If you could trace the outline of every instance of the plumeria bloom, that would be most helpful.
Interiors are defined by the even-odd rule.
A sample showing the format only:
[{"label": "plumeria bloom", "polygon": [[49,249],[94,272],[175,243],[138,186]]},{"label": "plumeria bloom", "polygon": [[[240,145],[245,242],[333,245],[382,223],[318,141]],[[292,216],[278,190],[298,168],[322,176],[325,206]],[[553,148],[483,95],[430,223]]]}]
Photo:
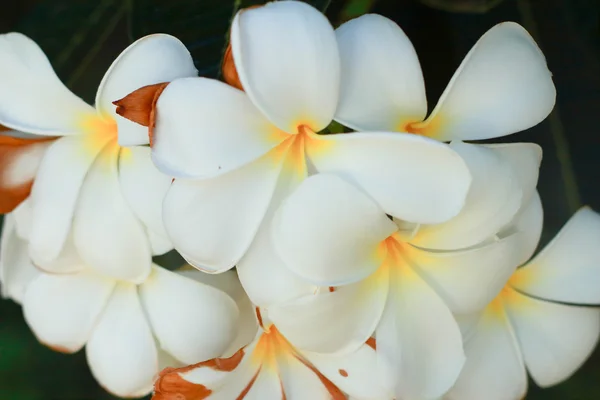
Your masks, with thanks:
[{"label": "plumeria bloom", "polygon": [[377,383],[375,341],[371,339],[356,351],[350,354],[341,356],[322,355],[300,350],[287,340],[270,320],[264,311],[257,308],[256,312],[260,326],[254,340],[227,359],[219,358],[181,368],[169,368],[162,372],[155,385],[153,400],[253,399],[326,400],[345,400],[348,394],[356,400],[391,400],[392,396]]},{"label": "plumeria bloom", "polygon": [[57,351],[73,353],[84,347],[92,373],[102,386],[112,393],[125,397],[138,397],[148,394],[159,371],[166,366],[184,365],[223,355],[234,340],[237,346],[250,342],[246,329],[237,339],[239,307],[225,291],[240,300],[240,308],[244,303],[243,292],[233,270],[222,277],[220,284],[208,284],[203,281],[205,274],[197,270],[174,273],[153,264],[151,275],[138,286],[130,282],[108,278],[83,265],[80,271],[75,273],[49,274],[36,269],[27,256],[27,242],[18,235],[14,215],[8,214],[3,231],[0,264],[3,293],[22,303],[25,319],[39,341]]},{"label": "plumeria bloom", "polygon": [[535,126],[548,115],[554,106],[556,93],[544,55],[526,30],[516,23],[508,22],[498,24],[481,37],[462,62],[436,106],[426,119],[427,103],[422,72],[415,50],[403,31],[392,21],[379,15],[367,14],[343,24],[336,31],[341,61],[341,95],[335,119],[345,125],[358,130],[382,130],[415,133],[443,141],[489,139],[514,133]]},{"label": "plumeria bloom", "polygon": [[[116,115],[112,102],[140,86],[196,75],[190,54],[181,42],[169,35],[153,35],[140,39],[124,51],[114,62],[102,80],[97,93],[95,108],[88,105],[66,88],[59,80],[41,49],[23,34],[9,33],[0,36],[0,54],[3,60],[0,69],[0,124],[18,131],[54,139],[49,141],[18,139],[4,137],[0,139],[1,169],[0,192],[3,198],[11,198],[10,204],[3,204],[2,212],[10,211],[30,194],[31,223],[29,235],[29,253],[35,264],[51,272],[71,272],[78,263],[63,260],[64,254],[74,254],[68,246],[74,246],[85,263],[101,274],[138,283],[144,281],[151,272],[151,255],[168,251],[172,247],[162,225],[161,202],[172,180],[155,169],[150,158],[150,149],[141,147],[121,149],[117,142],[117,131],[128,132],[125,136],[146,135],[145,129]],[[38,158],[43,153],[39,166],[29,160]]]},{"label": "plumeria bloom", "polygon": [[[405,220],[424,223],[442,222],[457,214],[462,207],[470,182],[469,172],[460,157],[446,145],[421,136],[381,132],[323,135],[317,134],[331,123],[339,99],[340,85],[340,62],[334,30],[325,17],[310,5],[295,1],[280,1],[241,11],[235,16],[231,30],[231,51],[243,91],[218,81],[200,78],[178,79],[164,88],[152,110],[152,158],[160,170],[177,178],[168,192],[163,209],[166,228],[176,248],[193,265],[210,272],[224,271],[238,264],[241,272],[247,259],[266,257],[260,246],[251,246],[256,236],[265,236],[261,223],[269,220],[279,201],[292,191],[304,178],[315,170],[336,173],[353,181],[376,199],[387,213]],[[116,104],[125,108],[136,99],[136,92]]]},{"label": "plumeria bloom", "polygon": [[[392,372],[382,375],[385,387],[393,388],[398,398],[436,398],[442,395],[453,385],[464,363],[461,333],[452,313],[468,313],[483,309],[498,293],[516,268],[521,236],[516,230],[503,238],[483,236],[487,240],[467,249],[449,251],[431,250],[413,244],[420,234],[415,227],[402,221],[391,221],[375,200],[355,186],[336,175],[318,174],[307,179],[285,200],[274,219],[272,238],[281,259],[292,272],[318,286],[332,288],[269,307],[271,318],[283,334],[295,345],[314,351],[343,354],[356,348],[375,332],[379,364]],[[464,228],[451,220],[437,228],[450,241],[464,232]],[[523,179],[523,187],[532,197],[537,179],[537,166],[534,162],[531,171],[521,171],[522,175],[534,174],[536,179]],[[504,148],[485,147],[460,143],[475,154],[485,151],[503,157]],[[465,211],[475,217],[481,199],[475,196],[467,199]],[[509,223],[514,215],[504,213],[499,209],[500,220],[494,222],[499,228]],[[526,143],[512,150],[524,160],[529,159]],[[480,163],[480,169],[489,170],[495,166]],[[518,181],[516,169],[510,177]],[[475,226],[474,232],[484,232]],[[467,220],[459,214],[456,218]]]},{"label": "plumeria bloom", "polygon": [[[455,386],[444,398],[450,400],[518,400],[524,398],[527,391],[527,370],[538,386],[547,387],[560,383],[570,377],[590,355],[596,346],[600,333],[600,283],[600,215],[585,206],[577,212],[550,243],[541,252],[525,265],[517,270],[503,290],[483,312],[457,316],[465,335],[466,364]],[[522,258],[525,262],[533,253],[538,243],[542,226],[542,210],[540,200],[536,197],[516,221],[527,234],[526,246],[522,247]]]}]

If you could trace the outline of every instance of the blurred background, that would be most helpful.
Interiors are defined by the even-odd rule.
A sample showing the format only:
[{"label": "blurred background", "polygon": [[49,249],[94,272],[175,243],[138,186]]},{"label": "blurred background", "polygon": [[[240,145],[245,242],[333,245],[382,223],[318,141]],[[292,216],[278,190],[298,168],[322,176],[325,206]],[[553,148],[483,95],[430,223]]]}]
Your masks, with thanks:
[{"label": "blurred background", "polygon": [[[545,223],[542,245],[546,243],[581,205],[588,204],[600,212],[600,23],[600,2],[596,0],[313,0],[308,2],[325,11],[334,27],[344,21],[368,12],[379,13],[394,20],[404,29],[416,48],[424,72],[429,104],[434,104],[462,59],[481,35],[496,23],[509,20],[521,23],[535,38],[545,54],[557,88],[558,98],[554,112],[544,122],[530,130],[508,137],[505,141],[534,141],[543,147],[544,155],[538,188],[545,208]],[[69,88],[91,104],[101,78],[116,56],[135,39],[150,33],[165,32],[179,37],[191,51],[201,75],[219,77],[219,62],[227,40],[228,25],[237,8],[264,2],[253,0],[3,0],[0,15],[0,32],[19,31],[33,38],[47,54],[58,75]],[[24,322],[20,306],[4,299],[0,304],[0,400],[60,400],[115,399],[97,385],[89,372],[83,351],[73,355],[56,353],[38,343]],[[600,349],[580,370],[568,381],[550,389],[540,390],[531,382],[527,400],[600,400]]]}]

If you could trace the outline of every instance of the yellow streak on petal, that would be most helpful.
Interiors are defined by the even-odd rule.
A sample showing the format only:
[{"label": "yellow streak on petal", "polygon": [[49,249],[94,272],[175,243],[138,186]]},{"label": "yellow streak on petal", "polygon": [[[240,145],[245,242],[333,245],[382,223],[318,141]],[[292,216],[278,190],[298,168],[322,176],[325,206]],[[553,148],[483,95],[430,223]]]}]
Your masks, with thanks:
[{"label": "yellow streak on petal", "polygon": [[292,345],[282,336],[274,325],[269,325],[259,339],[251,355],[251,361],[256,365],[261,367],[261,370],[264,370],[277,373],[278,369],[278,361],[290,356],[292,356],[296,353]]},{"label": "yellow streak on petal", "polygon": [[407,123],[403,121],[399,124],[398,129],[401,132],[405,132],[422,135],[428,137],[435,139],[440,131],[443,124],[447,123],[446,118],[438,113],[435,116],[431,117],[424,121],[420,122],[409,122]]},{"label": "yellow streak on petal", "polygon": [[109,140],[113,146],[114,145],[118,147],[117,140],[118,131],[116,122],[111,116],[102,116],[98,114],[87,114],[81,116],[79,125],[86,138],[85,143],[85,149],[96,154]]},{"label": "yellow streak on petal", "polygon": [[[320,135],[311,130],[305,126],[300,130],[305,138],[305,143],[306,149],[310,151],[313,156],[327,156],[335,147],[336,142],[328,139],[324,136],[333,136],[331,135]],[[341,134],[335,134],[338,135],[343,135]]]}]

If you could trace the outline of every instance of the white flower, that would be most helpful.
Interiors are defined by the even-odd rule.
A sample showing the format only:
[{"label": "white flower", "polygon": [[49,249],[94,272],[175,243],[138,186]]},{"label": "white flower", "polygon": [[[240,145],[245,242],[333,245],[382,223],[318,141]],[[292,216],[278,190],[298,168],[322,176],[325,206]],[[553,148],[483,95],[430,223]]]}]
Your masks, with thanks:
[{"label": "white flower", "polygon": [[358,130],[383,130],[416,133],[443,141],[487,139],[511,134],[531,127],[542,121],[554,107],[556,92],[544,56],[530,35],[518,24],[511,22],[498,24],[481,37],[462,62],[431,114],[425,119],[427,107],[423,77],[415,50],[403,31],[392,21],[379,15],[367,14],[343,24],[336,31],[341,61],[341,95],[335,118],[345,125]]},{"label": "white flower", "polygon": [[205,274],[196,270],[174,273],[153,264],[151,275],[140,285],[108,278],[100,275],[90,268],[83,266],[81,271],[73,273],[49,274],[37,270],[27,257],[27,242],[17,235],[14,216],[9,213],[3,231],[0,264],[0,274],[4,297],[9,296],[22,303],[25,319],[40,342],[55,350],[68,353],[76,352],[85,346],[89,366],[96,379],[110,392],[123,397],[138,397],[149,393],[155,377],[163,367],[193,363],[223,355],[232,344],[239,346],[249,342],[247,330],[238,331],[238,306],[226,292],[237,299],[241,308],[248,302],[233,271],[223,275],[219,282],[204,283]]},{"label": "white flower", "polygon": [[[515,272],[506,286],[493,302],[482,312],[457,316],[465,337],[466,363],[457,383],[444,398],[450,400],[518,400],[524,398],[527,391],[527,370],[538,386],[547,387],[560,383],[570,377],[590,355],[596,346],[600,335],[600,311],[597,306],[600,302],[600,215],[585,206],[577,212],[550,243],[536,256]],[[543,216],[540,199],[536,196],[515,222],[527,235],[526,245],[522,250],[521,258],[524,262],[533,254],[540,238]]]},{"label": "white flower", "polygon": [[[403,229],[406,225],[393,223],[375,201],[353,185],[335,175],[319,174],[306,179],[284,202],[274,220],[272,238],[281,259],[291,271],[316,285],[335,288],[268,307],[271,317],[282,333],[296,346],[318,352],[343,353],[353,350],[375,332],[377,343],[377,355],[382,365],[390,366],[392,374],[381,374],[387,387],[393,387],[398,398],[435,398],[441,396],[453,385],[464,363],[461,334],[452,313],[468,313],[483,309],[499,292],[518,264],[518,249],[521,244],[521,235],[517,231],[502,238],[492,237],[476,246],[454,251],[441,251],[415,246],[412,241],[420,236],[418,232]],[[476,153],[488,152],[496,155],[500,165],[518,159],[528,160],[531,154],[516,144],[511,157],[503,154],[505,150],[462,144]],[[450,221],[436,228],[452,241],[454,235],[463,233],[463,226]],[[498,229],[509,223],[513,213],[506,214],[499,209]],[[533,191],[537,180],[523,179],[531,185],[517,186],[518,192]],[[522,171],[525,176],[537,175],[537,165],[534,160],[532,171]],[[467,206],[476,209],[481,205],[467,201]],[[515,170],[505,180],[515,180]],[[481,168],[489,169],[490,165],[482,163]],[[474,212],[466,208],[465,213]]]},{"label": "white flower", "polygon": [[377,200],[387,213],[408,221],[433,223],[446,220],[460,212],[470,181],[468,170],[459,156],[445,145],[417,135],[380,132],[327,135],[315,134],[331,123],[339,97],[339,59],[334,30],[322,14],[307,4],[294,1],[282,1],[239,12],[233,21],[231,36],[233,58],[245,92],[214,80],[193,78],[175,80],[166,87],[157,101],[152,155],[157,167],[176,178],[164,201],[164,218],[167,231],[175,246],[193,265],[210,272],[224,271],[237,264],[242,271],[247,257],[265,257],[251,244],[261,233],[280,201],[314,170],[337,173],[355,182]]},{"label": "white flower", "polygon": [[[128,136],[147,136],[146,130],[130,121],[117,117],[112,103],[135,88],[197,74],[190,56],[181,42],[167,35],[152,35],[135,42],[118,57],[102,80],[96,96],[96,108],[89,106],[71,92],[60,82],[43,52],[32,40],[18,33],[0,35],[0,54],[3,61],[0,67],[0,124],[23,132],[50,137],[60,136],[47,147],[36,174],[30,197],[31,223],[29,235],[29,252],[36,265],[51,272],[66,272],[70,263],[61,261],[62,253],[70,253],[68,246],[74,245],[85,262],[102,274],[140,284],[151,272],[151,253],[163,253],[172,247],[165,233],[161,216],[161,201],[172,179],[157,171],[151,162],[149,148],[121,149],[117,143],[117,131],[128,132]],[[33,177],[32,166],[20,161],[24,158],[2,150],[2,189],[8,186],[5,180],[12,175],[23,185]],[[21,201],[29,194],[24,190]],[[33,140],[32,145],[39,146],[39,142]],[[7,169],[17,170],[7,174]]]},{"label": "white flower", "polygon": [[287,340],[269,320],[265,312],[256,308],[260,328],[254,340],[227,359],[216,359],[177,369],[168,369],[162,372],[155,385],[153,400],[179,399],[183,400],[218,399],[277,399],[344,400],[347,394],[358,400],[391,400],[392,396],[377,384],[376,358],[374,349],[376,341],[370,340],[353,353],[342,356],[327,356],[300,350]]}]

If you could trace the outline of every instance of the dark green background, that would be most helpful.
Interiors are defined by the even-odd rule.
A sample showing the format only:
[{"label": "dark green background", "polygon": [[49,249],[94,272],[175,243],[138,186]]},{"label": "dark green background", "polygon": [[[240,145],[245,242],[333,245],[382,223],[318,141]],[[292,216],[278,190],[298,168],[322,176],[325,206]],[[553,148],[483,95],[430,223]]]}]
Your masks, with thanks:
[{"label": "dark green background", "polygon": [[[540,125],[526,132],[510,136],[505,141],[531,141],[539,143],[545,150],[539,185],[545,211],[545,226],[542,242],[546,243],[581,204],[588,204],[600,211],[600,61],[599,4],[597,0],[505,0],[487,13],[453,13],[426,7],[416,0],[310,0],[316,7],[327,8],[327,14],[334,25],[366,10],[382,14],[398,22],[412,40],[420,57],[426,80],[429,103],[433,105],[463,57],[480,36],[496,23],[507,20],[519,21],[532,33],[546,54],[558,92],[557,105],[552,115]],[[154,32],[172,33],[181,38],[191,51],[201,74],[217,77],[229,20],[237,7],[261,2],[256,0],[138,0],[3,0],[0,15],[0,32],[19,31],[31,36],[47,53],[58,74],[73,91],[91,103],[100,80],[113,59],[135,38]],[[84,353],[65,355],[53,352],[38,343],[24,323],[20,307],[10,301],[0,301],[0,400],[57,400],[112,399],[95,382],[87,368]],[[541,390],[532,384],[527,399],[600,400],[600,350],[594,355],[572,379],[551,389]],[[453,0],[481,5],[487,0]]]}]

